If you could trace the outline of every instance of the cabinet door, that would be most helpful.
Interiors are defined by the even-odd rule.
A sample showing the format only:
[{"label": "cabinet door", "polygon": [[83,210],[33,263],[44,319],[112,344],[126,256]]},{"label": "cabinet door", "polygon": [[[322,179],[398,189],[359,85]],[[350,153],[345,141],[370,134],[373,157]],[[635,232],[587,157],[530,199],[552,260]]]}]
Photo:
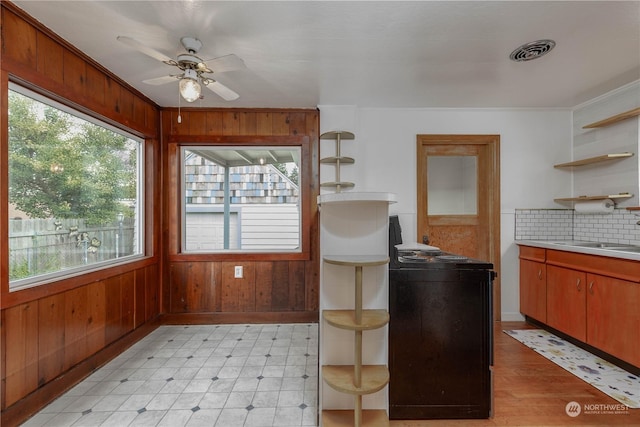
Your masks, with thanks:
[{"label": "cabinet door", "polygon": [[586,341],[586,273],[566,268],[551,265],[547,265],[547,324],[552,327],[573,337],[582,341]]},{"label": "cabinet door", "polygon": [[546,266],[544,263],[521,259],[520,262],[520,309],[521,313],[542,322],[547,322],[547,308],[546,304],[547,292]]},{"label": "cabinet door", "polygon": [[640,284],[593,274],[587,274],[587,343],[636,366],[640,366],[640,304]]}]

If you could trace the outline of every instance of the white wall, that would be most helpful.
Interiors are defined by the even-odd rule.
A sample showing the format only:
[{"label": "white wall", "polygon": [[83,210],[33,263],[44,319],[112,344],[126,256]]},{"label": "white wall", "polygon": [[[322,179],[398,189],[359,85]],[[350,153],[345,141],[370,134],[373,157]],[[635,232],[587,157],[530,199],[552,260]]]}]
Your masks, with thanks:
[{"label": "white wall", "polygon": [[[500,166],[501,180],[501,248],[502,320],[520,320],[519,307],[518,249],[514,242],[514,209],[519,208],[561,208],[552,199],[571,195],[571,175],[552,166],[571,159],[572,141],[572,118],[570,110],[506,109],[428,109],[358,108],[354,106],[336,106],[320,105],[320,131],[347,130],[356,134],[355,140],[342,142],[342,155],[355,157],[355,164],[342,166],[341,180],[356,182],[355,191],[378,191],[396,193],[398,202],[391,206],[390,213],[399,215],[405,241],[416,240],[416,142],[418,134],[498,134],[501,138]],[[334,142],[321,140],[321,157],[334,155]],[[333,166],[323,165],[321,169],[321,182],[334,180]]]},{"label": "white wall", "polygon": [[633,197],[617,201],[618,207],[639,206],[639,171],[638,148],[640,140],[640,118],[636,117],[605,127],[584,129],[583,126],[640,107],[640,80],[617,89],[576,107],[573,116],[573,156],[573,160],[583,159],[610,153],[632,152],[636,157],[626,159],[595,164],[573,169],[574,187],[574,196],[585,195],[602,195],[629,192]]}]

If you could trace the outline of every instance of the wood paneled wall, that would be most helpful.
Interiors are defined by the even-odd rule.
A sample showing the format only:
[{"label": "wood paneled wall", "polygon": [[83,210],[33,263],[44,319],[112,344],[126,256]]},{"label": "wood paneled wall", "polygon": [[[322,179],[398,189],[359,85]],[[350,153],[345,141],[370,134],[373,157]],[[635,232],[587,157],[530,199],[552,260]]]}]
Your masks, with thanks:
[{"label": "wood paneled wall", "polygon": [[[177,110],[164,110],[34,20],[10,2],[4,0],[0,5],[0,223],[0,401],[2,425],[16,425],[94,369],[145,334],[159,322],[278,322],[318,320],[319,246],[317,196],[319,192],[319,115],[316,110],[214,109],[182,109],[182,124],[177,124]],[[140,261],[10,293],[8,281],[8,134],[7,97],[9,81],[13,81],[145,138],[145,182],[146,246],[149,256]],[[303,253],[294,256],[228,255],[187,255],[176,252],[179,225],[174,216],[179,180],[176,163],[166,159],[170,147],[185,143],[226,143],[244,139],[270,141],[280,138],[304,140],[306,168],[305,190],[308,197],[303,220],[308,236]],[[244,266],[245,277],[239,281],[232,274],[234,265]]]},{"label": "wood paneled wall", "polygon": [[36,86],[36,90],[41,89],[74,103],[76,107],[83,109],[94,115],[100,115],[118,126],[139,132],[145,136],[155,138],[158,130],[158,109],[156,105],[134,90],[60,38],[43,27],[38,26],[31,18],[9,2],[2,2],[2,30],[1,39],[2,69],[16,79]]},{"label": "wood paneled wall", "polygon": [[[160,111],[156,105],[35,21],[11,3],[3,1],[0,6],[1,17],[0,84],[0,205],[0,309],[0,359],[2,383],[0,397],[1,425],[15,425],[102,363],[133,342],[132,337],[151,327],[159,316],[161,295],[161,242],[160,238],[162,201],[160,187]],[[146,245],[149,256],[139,261],[15,292],[9,292],[8,273],[8,174],[8,114],[7,109],[9,80],[21,84],[145,138],[146,170],[145,185]]]},{"label": "wood paneled wall", "polygon": [[[318,321],[319,251],[317,196],[319,192],[318,160],[319,150],[319,114],[317,110],[205,109],[182,109],[180,124],[177,118],[178,110],[165,108],[162,113],[163,143],[166,199],[168,207],[164,221],[168,224],[167,263],[163,308],[174,322],[191,322],[228,321],[259,322]],[[302,184],[307,197],[303,202],[303,225],[307,241],[302,254],[182,254],[179,249],[180,223],[179,201],[180,187],[178,145],[183,144],[218,144],[227,145],[259,142],[266,145],[279,139],[288,141],[297,138],[302,142],[307,159],[303,159]],[[233,272],[236,265],[244,266],[243,279],[234,278]]]},{"label": "wood paneled wall", "polygon": [[3,377],[4,407],[8,407],[37,389],[55,379],[73,367],[146,322],[158,316],[158,279],[156,266],[149,266],[93,283],[13,306],[2,310],[2,331],[5,371]]}]

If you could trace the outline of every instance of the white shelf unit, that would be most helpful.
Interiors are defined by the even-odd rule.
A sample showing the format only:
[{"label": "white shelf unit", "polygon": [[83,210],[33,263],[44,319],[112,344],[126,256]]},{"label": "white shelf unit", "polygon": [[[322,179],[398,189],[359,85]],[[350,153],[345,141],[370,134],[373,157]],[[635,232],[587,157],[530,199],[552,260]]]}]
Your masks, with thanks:
[{"label": "white shelf unit", "polygon": [[321,164],[335,164],[335,180],[321,183],[321,187],[327,187],[334,188],[339,193],[344,188],[352,188],[356,185],[352,182],[342,181],[340,175],[341,166],[347,164],[354,164],[355,162],[354,158],[341,155],[341,140],[354,140],[355,136],[353,133],[345,131],[329,131],[320,135],[321,140],[335,140],[335,156],[326,157],[319,160]]},{"label": "white shelf unit", "polygon": [[320,207],[320,248],[322,264],[320,275],[320,377],[319,392],[320,426],[388,426],[388,304],[388,230],[389,204],[395,202],[395,195],[390,193],[366,192],[321,194],[317,199]]},{"label": "white shelf unit", "polygon": [[[564,163],[554,165],[555,168],[575,168],[583,166],[590,165],[633,157],[635,153],[627,152],[622,153],[611,153]],[[580,201],[600,200],[609,199],[613,200],[615,204],[619,200],[623,200],[633,197],[633,195],[629,193],[620,193],[616,194],[596,195],[584,195],[573,197],[555,198],[554,201],[558,203],[572,203]]]}]

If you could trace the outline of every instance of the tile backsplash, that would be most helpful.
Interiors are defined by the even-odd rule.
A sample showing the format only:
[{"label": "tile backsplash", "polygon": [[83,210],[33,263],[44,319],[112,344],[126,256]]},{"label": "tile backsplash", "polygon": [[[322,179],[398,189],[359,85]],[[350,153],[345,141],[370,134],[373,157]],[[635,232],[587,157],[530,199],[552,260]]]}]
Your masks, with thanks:
[{"label": "tile backsplash", "polygon": [[573,209],[515,209],[515,240],[577,240],[640,245],[640,225],[636,224],[640,221],[640,215],[624,209],[616,209],[610,214],[583,214],[575,213]]}]

